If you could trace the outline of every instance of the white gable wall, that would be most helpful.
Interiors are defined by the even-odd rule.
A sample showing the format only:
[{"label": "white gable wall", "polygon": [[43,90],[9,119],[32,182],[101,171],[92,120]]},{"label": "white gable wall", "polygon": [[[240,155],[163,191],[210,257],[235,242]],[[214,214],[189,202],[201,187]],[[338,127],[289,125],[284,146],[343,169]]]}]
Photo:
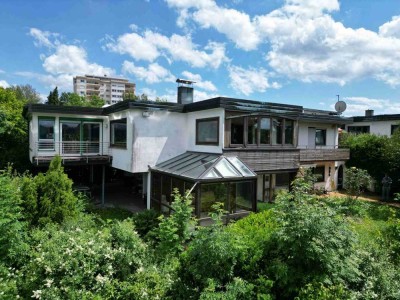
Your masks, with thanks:
[{"label": "white gable wall", "polygon": [[300,120],[299,125],[298,144],[298,148],[308,148],[308,129],[309,127],[313,127],[317,129],[326,129],[326,145],[324,146],[317,146],[317,148],[324,148],[331,149],[337,146],[338,144],[338,129],[337,125],[333,124],[320,123],[312,122],[301,122]]}]

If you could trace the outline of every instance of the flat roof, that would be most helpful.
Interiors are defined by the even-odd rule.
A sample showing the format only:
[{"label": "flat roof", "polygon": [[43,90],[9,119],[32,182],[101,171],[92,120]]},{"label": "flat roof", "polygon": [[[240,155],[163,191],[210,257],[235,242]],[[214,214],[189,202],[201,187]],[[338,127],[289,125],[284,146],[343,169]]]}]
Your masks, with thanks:
[{"label": "flat roof", "polygon": [[373,121],[371,122],[378,121],[400,121],[400,114],[382,114],[384,115],[365,116],[357,116],[353,117],[353,122],[366,122]]}]

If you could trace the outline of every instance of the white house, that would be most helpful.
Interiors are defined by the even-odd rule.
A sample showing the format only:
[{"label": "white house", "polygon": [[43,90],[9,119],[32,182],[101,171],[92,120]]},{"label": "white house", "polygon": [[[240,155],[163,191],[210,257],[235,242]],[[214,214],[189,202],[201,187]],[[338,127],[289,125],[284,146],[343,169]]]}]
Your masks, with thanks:
[{"label": "white house", "polygon": [[105,108],[64,107],[39,104],[30,104],[25,108],[30,130],[30,159],[34,165],[47,165],[53,156],[57,154],[61,156],[65,165],[73,166],[78,164],[103,165],[103,191],[105,166],[124,171],[128,174],[142,174],[143,194],[147,196],[147,208],[153,207],[165,211],[170,210],[171,192],[174,187],[182,191],[190,190],[193,196],[196,216],[204,219],[215,201],[225,203],[225,208],[233,217],[240,216],[256,209],[257,201],[271,201],[278,190],[288,187],[300,167],[311,168],[320,175],[319,186],[327,190],[335,189],[342,184],[343,176],[343,165],[349,157],[349,149],[338,149],[338,126],[347,121],[333,112],[308,109],[299,106],[220,97],[192,103],[192,87],[180,86],[178,90],[178,103],[124,101]]},{"label": "white house", "polygon": [[399,128],[400,122],[400,114],[392,114],[374,115],[374,110],[365,110],[365,116],[356,116],[352,118],[353,122],[348,123],[345,128],[347,132],[356,134],[363,133],[369,133],[377,135],[382,135],[391,136],[395,130]]}]

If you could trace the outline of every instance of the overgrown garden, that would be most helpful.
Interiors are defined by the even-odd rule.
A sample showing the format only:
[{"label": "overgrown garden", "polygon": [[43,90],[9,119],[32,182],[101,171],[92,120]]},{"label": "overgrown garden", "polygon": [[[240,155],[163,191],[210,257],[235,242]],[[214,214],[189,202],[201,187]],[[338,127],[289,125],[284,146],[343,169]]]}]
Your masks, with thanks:
[{"label": "overgrown garden", "polygon": [[319,198],[312,194],[312,181],[306,176],[299,176],[293,183],[292,191],[279,194],[275,204],[268,209],[226,226],[221,223],[225,212],[216,204],[212,216],[214,224],[208,227],[198,227],[192,217],[191,198],[175,193],[174,212],[170,217],[161,217],[151,210],[120,220],[106,220],[93,211],[82,197],[72,192],[72,183],[64,173],[59,158],[55,158],[47,172],[36,176],[16,174],[8,170],[0,174],[0,299],[270,299],[400,299],[400,212],[385,205],[369,204],[350,198]]}]

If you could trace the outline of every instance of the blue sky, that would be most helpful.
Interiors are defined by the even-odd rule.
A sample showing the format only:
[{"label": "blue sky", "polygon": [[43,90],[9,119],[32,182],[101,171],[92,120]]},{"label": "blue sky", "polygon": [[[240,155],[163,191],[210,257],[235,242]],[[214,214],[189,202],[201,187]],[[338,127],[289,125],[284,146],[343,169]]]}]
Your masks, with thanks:
[{"label": "blue sky", "polygon": [[195,86],[195,101],[217,96],[222,96],[301,105],[318,109],[333,109],[337,94],[348,103],[347,115],[362,115],[365,109],[373,109],[379,114],[400,113],[400,6],[398,0],[346,0],[267,0],[263,1],[237,0],[216,1],[210,0],[94,0],[90,1],[2,0],[0,4],[0,86],[30,83],[44,98],[57,85],[61,91],[72,91],[72,76],[89,74],[125,77],[137,84],[137,94],[146,93],[152,98],[157,96],[176,101],[176,78],[192,79],[197,82]]}]

